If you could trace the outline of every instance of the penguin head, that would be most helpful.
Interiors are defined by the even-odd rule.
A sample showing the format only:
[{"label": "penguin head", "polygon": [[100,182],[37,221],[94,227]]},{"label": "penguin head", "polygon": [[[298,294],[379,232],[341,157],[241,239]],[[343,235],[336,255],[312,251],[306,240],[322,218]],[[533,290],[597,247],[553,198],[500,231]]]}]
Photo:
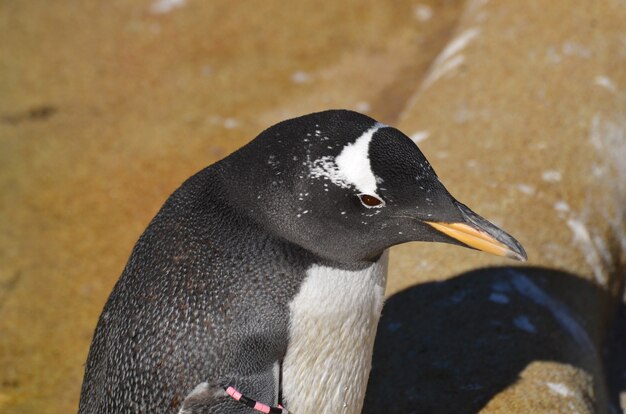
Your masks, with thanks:
[{"label": "penguin head", "polygon": [[376,260],[384,250],[394,245],[412,241],[442,242],[455,244],[521,260],[527,258],[524,249],[513,237],[478,215],[450,195],[423,154],[412,140],[398,130],[355,112],[343,110],[331,110],[284,121],[266,130],[250,143],[226,159],[227,173],[236,178],[238,197],[244,198],[248,212],[272,232],[327,260],[350,263]]}]

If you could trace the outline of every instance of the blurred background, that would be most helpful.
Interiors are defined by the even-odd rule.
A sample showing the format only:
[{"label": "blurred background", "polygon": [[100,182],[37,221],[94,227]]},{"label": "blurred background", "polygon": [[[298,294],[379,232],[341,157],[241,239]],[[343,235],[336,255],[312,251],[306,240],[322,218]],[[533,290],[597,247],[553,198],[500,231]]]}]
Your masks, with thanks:
[{"label": "blurred background", "polygon": [[423,0],[318,2],[162,0],[0,1],[0,413],[64,413],[76,411],[85,360],[97,318],[139,235],[171,192],[189,176],[248,142],[265,128],[283,119],[330,108],[354,109],[403,130],[420,146],[451,193],[525,244],[530,259],[527,267],[511,267],[505,260],[454,247],[411,244],[393,248],[387,293],[389,297],[379,331],[366,411],[417,413],[620,413],[626,406],[626,314],[623,303],[626,245],[626,3],[622,0],[590,1]]}]

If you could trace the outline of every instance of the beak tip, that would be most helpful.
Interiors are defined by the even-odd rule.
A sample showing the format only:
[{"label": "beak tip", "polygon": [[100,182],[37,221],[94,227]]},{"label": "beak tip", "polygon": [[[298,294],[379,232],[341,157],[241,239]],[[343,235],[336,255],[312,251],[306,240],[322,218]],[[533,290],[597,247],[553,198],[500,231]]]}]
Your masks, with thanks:
[{"label": "beak tip", "polygon": [[526,262],[528,260],[528,256],[523,248],[518,251],[514,251],[510,250],[511,251],[507,252],[506,257],[522,262]]},{"label": "beak tip", "polygon": [[515,239],[511,236],[507,234],[507,239],[504,245],[508,248],[506,253],[506,257],[522,262],[526,262],[528,259],[527,253],[521,244]]}]

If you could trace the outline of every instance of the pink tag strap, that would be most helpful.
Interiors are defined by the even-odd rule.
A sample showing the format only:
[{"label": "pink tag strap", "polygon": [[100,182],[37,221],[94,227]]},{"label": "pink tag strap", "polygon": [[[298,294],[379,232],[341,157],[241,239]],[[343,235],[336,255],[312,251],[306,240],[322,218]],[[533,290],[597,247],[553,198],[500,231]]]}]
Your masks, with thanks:
[{"label": "pink tag strap", "polygon": [[251,408],[257,411],[268,414],[290,414],[287,410],[279,404],[278,407],[273,407],[262,403],[245,396],[231,386],[225,388],[226,393],[234,399]]}]

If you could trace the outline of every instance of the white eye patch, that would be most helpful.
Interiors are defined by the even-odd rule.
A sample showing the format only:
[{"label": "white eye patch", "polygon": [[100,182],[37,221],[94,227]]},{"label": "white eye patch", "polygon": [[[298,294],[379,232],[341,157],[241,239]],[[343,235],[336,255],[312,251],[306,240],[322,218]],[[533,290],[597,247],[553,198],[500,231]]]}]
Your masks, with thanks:
[{"label": "white eye patch", "polygon": [[352,143],[345,146],[337,157],[333,161],[332,157],[323,157],[313,162],[310,167],[311,177],[324,177],[329,179],[335,184],[341,187],[346,188],[354,186],[360,194],[370,194],[378,197],[377,192],[377,180],[372,170],[369,155],[369,145],[374,134],[380,129],[387,126],[381,123],[377,123],[366,131]]}]

